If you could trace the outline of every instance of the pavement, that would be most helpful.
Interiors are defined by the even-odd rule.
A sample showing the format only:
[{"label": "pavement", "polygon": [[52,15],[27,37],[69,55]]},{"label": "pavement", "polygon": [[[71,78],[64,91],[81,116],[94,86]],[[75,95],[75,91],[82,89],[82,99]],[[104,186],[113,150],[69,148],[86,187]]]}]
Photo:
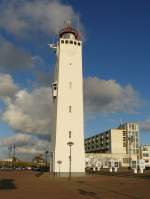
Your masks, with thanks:
[{"label": "pavement", "polygon": [[70,180],[67,178],[61,178],[52,176],[48,173],[44,173],[40,175],[37,173],[30,171],[0,171],[0,199],[61,199],[146,199],[150,198],[150,173],[140,175],[136,175],[127,173],[123,173],[111,174],[107,172],[91,173],[83,177],[74,177]]}]

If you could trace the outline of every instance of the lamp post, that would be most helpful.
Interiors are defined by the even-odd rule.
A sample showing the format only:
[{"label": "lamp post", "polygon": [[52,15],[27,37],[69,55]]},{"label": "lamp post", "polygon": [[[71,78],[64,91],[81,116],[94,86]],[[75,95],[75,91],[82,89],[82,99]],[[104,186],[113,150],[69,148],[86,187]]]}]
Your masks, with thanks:
[{"label": "lamp post", "polygon": [[13,151],[14,149],[13,153],[14,151],[13,158],[13,166],[15,170],[15,168],[16,156],[16,147],[17,146],[13,145]]},{"label": "lamp post", "polygon": [[54,165],[53,166],[54,163],[54,152],[50,152],[50,172],[54,174],[54,169],[53,171]]},{"label": "lamp post", "polygon": [[67,143],[67,145],[68,145],[70,150],[69,157],[69,180],[71,180],[71,163],[72,159],[71,148],[72,147],[74,143],[70,141],[70,142]]},{"label": "lamp post", "polygon": [[61,159],[60,161],[59,159],[57,162],[59,166],[59,178],[60,176],[60,166],[62,163]]},{"label": "lamp post", "polygon": [[10,160],[11,162],[10,157],[12,149],[12,146],[9,146],[8,149],[8,150],[9,162],[8,160],[9,164],[10,167]]},{"label": "lamp post", "polygon": [[13,155],[14,157],[13,158],[15,163],[16,159],[16,147],[17,146],[13,145],[13,148],[14,152],[13,150],[14,154]]},{"label": "lamp post", "polygon": [[49,150],[45,151],[45,165],[47,169],[47,163],[48,155],[49,151],[47,151]]}]

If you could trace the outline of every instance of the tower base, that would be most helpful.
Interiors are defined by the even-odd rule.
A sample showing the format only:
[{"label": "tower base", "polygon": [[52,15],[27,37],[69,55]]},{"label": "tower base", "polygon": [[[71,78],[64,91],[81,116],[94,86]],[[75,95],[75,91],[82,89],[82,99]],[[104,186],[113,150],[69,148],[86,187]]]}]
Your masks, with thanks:
[{"label": "tower base", "polygon": [[[54,172],[53,175],[57,177],[64,177],[69,178],[70,177],[70,173],[68,172],[59,172],[61,173],[57,172]],[[71,175],[71,177],[81,177],[86,175],[85,172],[72,172]]]}]

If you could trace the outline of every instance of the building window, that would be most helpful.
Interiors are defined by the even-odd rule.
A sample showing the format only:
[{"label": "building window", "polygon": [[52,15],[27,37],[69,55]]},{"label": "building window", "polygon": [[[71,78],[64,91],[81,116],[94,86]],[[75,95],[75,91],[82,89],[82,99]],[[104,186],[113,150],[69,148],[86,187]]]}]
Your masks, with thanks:
[{"label": "building window", "polygon": [[69,111],[71,114],[72,110],[72,106],[69,106]]},{"label": "building window", "polygon": [[130,125],[129,123],[129,129],[133,128],[132,127],[131,123]]},{"label": "building window", "polygon": [[138,136],[138,132],[136,130],[135,134],[137,138]]},{"label": "building window", "polygon": [[68,40],[66,40],[65,43],[68,44]]},{"label": "building window", "polygon": [[69,138],[71,138],[71,131],[69,131]]},{"label": "building window", "polygon": [[70,40],[70,44],[73,44],[73,42],[74,41]]},{"label": "building window", "polygon": [[80,46],[80,42],[78,42],[78,46]]},{"label": "building window", "polygon": [[61,40],[61,43],[64,43],[64,40]]},{"label": "building window", "polygon": [[149,150],[145,147],[144,146],[143,151],[147,151]]},{"label": "building window", "polygon": [[123,158],[123,163],[129,163],[129,158]]},{"label": "building window", "polygon": [[149,157],[149,154],[147,153],[143,153],[143,157]]},{"label": "building window", "polygon": [[74,42],[75,46],[77,44],[75,40]]}]

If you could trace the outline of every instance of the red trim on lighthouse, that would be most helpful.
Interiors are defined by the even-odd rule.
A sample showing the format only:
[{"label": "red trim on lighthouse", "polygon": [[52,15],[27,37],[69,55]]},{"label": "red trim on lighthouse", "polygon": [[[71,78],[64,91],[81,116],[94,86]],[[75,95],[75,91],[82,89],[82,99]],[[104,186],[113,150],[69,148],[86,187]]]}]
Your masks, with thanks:
[{"label": "red trim on lighthouse", "polygon": [[78,40],[80,40],[80,36],[78,31],[75,29],[69,26],[67,27],[66,27],[59,32],[59,35],[61,39],[63,35],[67,33],[70,33],[74,34],[75,38]]}]

